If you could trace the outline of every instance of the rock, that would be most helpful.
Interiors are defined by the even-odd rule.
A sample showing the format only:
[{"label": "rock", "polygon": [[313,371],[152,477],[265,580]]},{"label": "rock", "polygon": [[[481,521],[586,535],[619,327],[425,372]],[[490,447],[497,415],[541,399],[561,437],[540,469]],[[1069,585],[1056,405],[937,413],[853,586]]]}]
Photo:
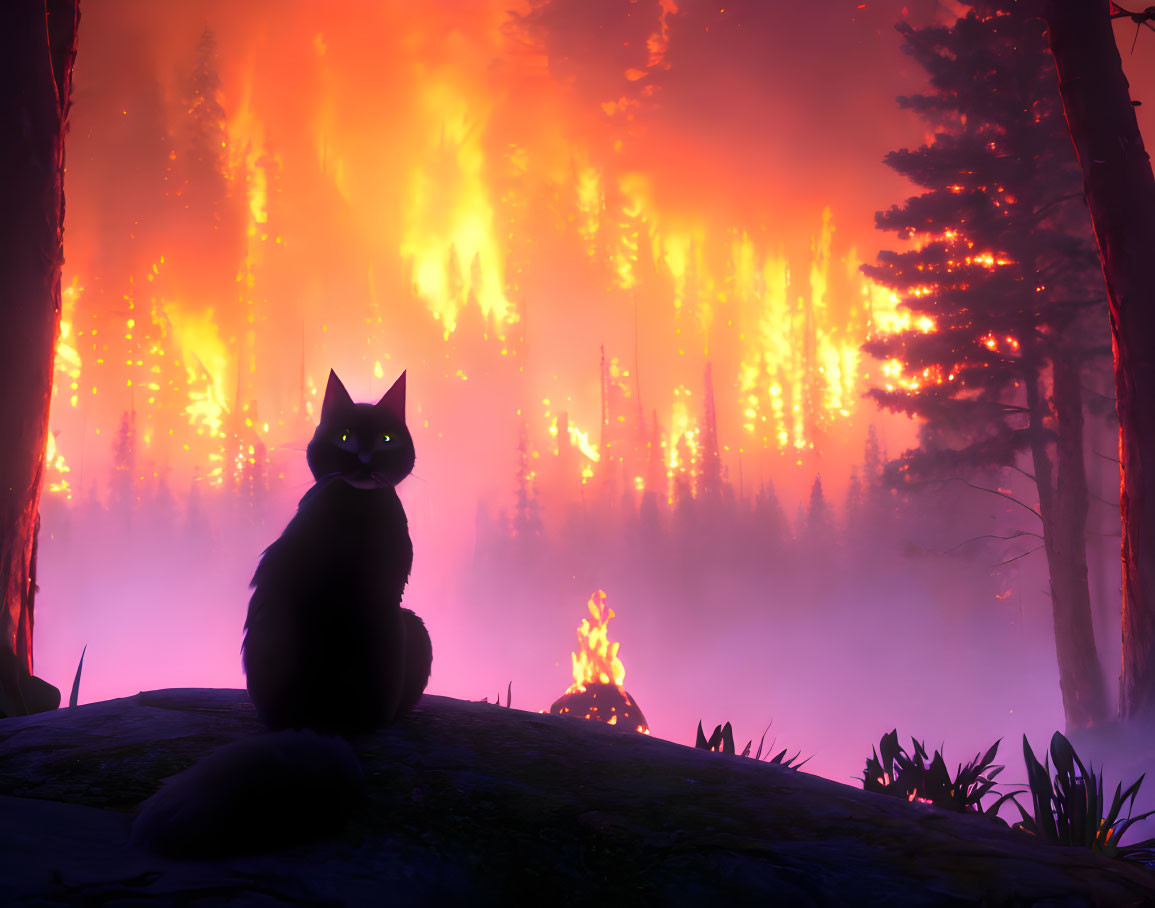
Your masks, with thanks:
[{"label": "rock", "polygon": [[0,718],[21,716],[55,710],[59,707],[61,699],[59,690],[39,677],[31,675],[12,650],[0,644]]},{"label": "rock", "polygon": [[778,905],[1155,905],[1155,871],[1075,849],[1049,847],[994,822],[880,796],[782,767],[621,732],[598,723],[425,695],[416,711],[395,726],[355,742],[368,778],[368,794],[341,837],[272,853],[212,861],[173,861],[141,852],[128,843],[133,811],[169,777],[228,742],[262,730],[244,690],[167,690],[0,722],[0,849],[6,868],[0,876],[0,903],[73,904],[283,904],[484,904],[695,905],[764,903]]}]

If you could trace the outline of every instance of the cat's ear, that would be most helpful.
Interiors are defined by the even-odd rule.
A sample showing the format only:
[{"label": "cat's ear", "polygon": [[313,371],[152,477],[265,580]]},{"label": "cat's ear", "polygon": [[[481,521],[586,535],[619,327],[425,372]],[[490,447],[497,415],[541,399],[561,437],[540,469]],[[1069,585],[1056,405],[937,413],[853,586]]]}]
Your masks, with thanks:
[{"label": "cat's ear", "polygon": [[376,406],[390,412],[404,422],[405,414],[406,372],[403,371],[400,376],[381,399]]},{"label": "cat's ear", "polygon": [[321,421],[323,422],[328,418],[334,416],[337,412],[353,406],[353,402],[347,391],[335,372],[331,369],[322,406]]}]

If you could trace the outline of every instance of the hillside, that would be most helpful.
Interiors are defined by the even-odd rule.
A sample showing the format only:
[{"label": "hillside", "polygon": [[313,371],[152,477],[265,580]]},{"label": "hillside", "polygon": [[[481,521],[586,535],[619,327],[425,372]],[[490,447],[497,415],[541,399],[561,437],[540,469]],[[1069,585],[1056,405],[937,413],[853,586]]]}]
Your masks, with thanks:
[{"label": "hillside", "polygon": [[1155,904],[1155,873],[1141,866],[1102,859],[1084,851],[1046,847],[997,823],[874,795],[821,778],[750,760],[706,752],[580,720],[427,695],[407,720],[358,744],[370,780],[368,798],[342,837],[277,853],[216,861],[171,861],[142,853],[127,843],[133,810],[167,778],[230,740],[261,730],[244,690],[162,690],[0,723],[0,904],[169,904],[182,892],[191,904],[485,904],[694,905],[763,903],[778,905],[1100,905]]}]

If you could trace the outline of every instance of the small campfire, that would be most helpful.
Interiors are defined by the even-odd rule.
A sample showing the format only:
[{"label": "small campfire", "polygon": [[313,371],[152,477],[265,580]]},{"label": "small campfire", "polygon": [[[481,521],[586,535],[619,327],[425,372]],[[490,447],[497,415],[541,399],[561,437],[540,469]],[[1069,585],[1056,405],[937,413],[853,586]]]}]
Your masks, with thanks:
[{"label": "small campfire", "polygon": [[583,619],[578,631],[579,649],[572,654],[574,682],[550,708],[551,714],[568,715],[600,721],[612,726],[649,735],[650,731],[644,716],[634,700],[622,687],[625,671],[618,654],[619,643],[608,641],[607,623],[616,613],[606,605],[606,593],[599,589],[588,600],[590,617]]}]

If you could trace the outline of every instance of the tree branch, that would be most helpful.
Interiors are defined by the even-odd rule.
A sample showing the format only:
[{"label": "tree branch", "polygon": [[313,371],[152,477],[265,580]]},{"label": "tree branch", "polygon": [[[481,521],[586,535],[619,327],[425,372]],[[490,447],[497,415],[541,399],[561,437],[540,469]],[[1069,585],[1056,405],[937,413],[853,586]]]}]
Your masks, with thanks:
[{"label": "tree branch", "polygon": [[1034,221],[1039,219],[1050,209],[1064,202],[1083,198],[1082,192],[1077,193],[1073,193],[1058,197],[1045,204],[1031,214],[1031,220]]},{"label": "tree branch", "polygon": [[1085,392],[1110,402],[1115,403],[1117,399],[1115,395],[1108,395],[1098,391],[1090,387],[1084,385],[1080,387]]},{"label": "tree branch", "polygon": [[1034,475],[1019,467],[1014,465],[1007,467],[1014,470],[1018,472],[1029,479],[1033,482],[1037,483],[1037,479]]},{"label": "tree branch", "polygon": [[1040,534],[1029,531],[1017,530],[1010,535],[990,534],[985,534],[970,538],[959,543],[944,551],[943,554],[949,554],[967,544],[984,539],[994,539],[1009,540],[1019,538],[1023,536],[1031,536],[1041,540],[1043,538]]},{"label": "tree branch", "polygon": [[1045,546],[1040,545],[1003,561],[998,562],[993,566],[1000,566],[1008,564],[1041,550]]},{"label": "tree branch", "polygon": [[1041,521],[1042,519],[1040,512],[1018,499],[1009,494],[997,489],[991,489],[987,487],[981,486],[961,477],[949,477],[939,480],[928,480],[928,482],[960,482],[971,488],[989,493],[1001,497],[1018,505],[1031,513]]},{"label": "tree branch", "polygon": [[1155,7],[1149,7],[1141,12],[1133,12],[1125,9],[1117,3],[1112,0],[1111,5],[1111,19],[1128,18],[1140,25],[1144,24],[1155,31],[1155,24],[1152,24],[1152,20],[1155,20]]}]

